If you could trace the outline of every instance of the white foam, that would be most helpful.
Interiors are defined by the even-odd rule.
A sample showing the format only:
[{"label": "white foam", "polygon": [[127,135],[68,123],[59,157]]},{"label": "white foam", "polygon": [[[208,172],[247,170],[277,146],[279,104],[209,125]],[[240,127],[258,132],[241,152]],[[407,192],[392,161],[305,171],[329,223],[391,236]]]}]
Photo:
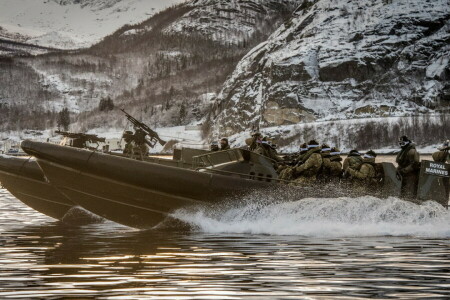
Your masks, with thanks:
[{"label": "white foam", "polygon": [[290,202],[271,202],[271,199],[260,199],[256,202],[249,199],[243,204],[231,207],[184,209],[176,211],[172,216],[189,224],[197,231],[212,233],[237,233],[283,235],[295,235],[321,237],[387,236],[450,237],[450,213],[438,203],[430,201],[420,205],[394,198],[382,199],[367,196],[358,198],[319,199],[311,198]]}]

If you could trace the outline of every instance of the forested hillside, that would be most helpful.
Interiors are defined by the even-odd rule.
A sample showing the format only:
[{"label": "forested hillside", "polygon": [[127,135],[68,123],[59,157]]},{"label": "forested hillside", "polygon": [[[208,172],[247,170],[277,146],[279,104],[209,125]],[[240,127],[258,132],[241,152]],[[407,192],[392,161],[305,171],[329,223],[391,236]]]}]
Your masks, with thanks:
[{"label": "forested hillside", "polygon": [[[5,86],[1,92],[0,98],[4,106],[1,125],[3,129],[16,129],[27,123],[27,119],[12,115],[12,111],[24,111],[24,117],[29,112],[41,110],[50,116],[68,107],[76,130],[83,130],[104,126],[123,126],[123,118],[118,118],[118,111],[99,110],[100,99],[111,98],[115,106],[124,107],[144,120],[162,126],[182,125],[201,120],[209,109],[211,97],[220,90],[225,79],[232,73],[237,62],[253,47],[262,41],[291,15],[300,2],[292,0],[278,1],[208,1],[190,1],[167,9],[138,25],[127,25],[88,49],[78,51],[62,52],[26,58],[16,58],[8,62],[10,70],[2,75]],[[52,125],[42,119],[33,129],[42,129]],[[28,87],[24,90],[17,90],[17,81]],[[211,27],[205,32],[205,24],[217,24]],[[190,27],[183,25],[188,18]],[[17,125],[12,128],[12,117]],[[227,35],[223,30],[225,26]]]}]

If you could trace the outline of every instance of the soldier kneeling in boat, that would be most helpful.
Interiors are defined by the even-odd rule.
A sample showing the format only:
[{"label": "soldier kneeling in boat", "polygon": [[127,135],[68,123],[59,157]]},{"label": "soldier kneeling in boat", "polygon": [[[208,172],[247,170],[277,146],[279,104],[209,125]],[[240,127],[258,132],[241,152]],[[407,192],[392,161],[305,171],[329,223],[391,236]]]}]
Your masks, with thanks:
[{"label": "soldier kneeling in boat", "polygon": [[288,165],[284,165],[279,168],[278,171],[280,175],[279,174],[279,179],[290,181],[294,179],[295,168],[298,166],[303,163],[302,160],[305,154],[308,152],[308,148],[306,143],[303,143],[300,147],[298,154],[295,157]]},{"label": "soldier kneeling in boat", "polygon": [[350,151],[347,157],[344,161],[343,165],[344,177],[347,177],[348,174],[347,171],[350,167],[351,168],[355,170],[359,170],[362,165],[363,161],[363,158],[361,157],[361,153],[359,153],[359,151],[355,149],[354,149]]},{"label": "soldier kneeling in boat", "polygon": [[321,153],[321,148],[318,142],[312,139],[308,144],[308,151],[303,158],[303,163],[295,168],[295,175],[299,177],[295,181],[296,184],[305,185],[311,185],[315,183],[317,179],[317,175],[318,175],[321,169],[323,161]]},{"label": "soldier kneeling in boat", "polygon": [[260,155],[265,156],[277,163],[282,161],[281,157],[278,156],[276,150],[272,148],[272,142],[266,137],[265,136],[262,140],[258,140],[257,143],[257,148],[253,151],[256,153]]},{"label": "soldier kneeling in boat", "polygon": [[449,155],[450,147],[450,140],[447,140],[442,146],[438,148],[439,151],[434,152],[432,156],[432,157],[435,162],[444,163],[450,163],[450,153]]},{"label": "soldier kneeling in boat", "polygon": [[323,157],[323,163],[321,173],[321,177],[322,181],[327,182],[337,182],[340,180],[342,173],[342,158],[340,155],[341,153],[338,147],[332,147],[325,157]]},{"label": "soldier kneeling in boat", "polygon": [[351,180],[355,183],[354,187],[356,192],[357,191],[359,195],[363,195],[370,191],[373,192],[376,188],[377,180],[377,167],[375,161],[377,155],[374,151],[370,150],[364,154],[363,158],[363,162],[360,168],[356,169],[349,167],[346,171]]}]

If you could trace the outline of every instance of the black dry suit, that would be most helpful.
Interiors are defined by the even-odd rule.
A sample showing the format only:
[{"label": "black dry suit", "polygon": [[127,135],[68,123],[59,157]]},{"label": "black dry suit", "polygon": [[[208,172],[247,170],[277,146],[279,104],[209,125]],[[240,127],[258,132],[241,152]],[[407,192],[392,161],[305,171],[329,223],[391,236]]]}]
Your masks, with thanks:
[{"label": "black dry suit", "polygon": [[407,145],[403,146],[401,151],[397,156],[396,161],[398,164],[397,171],[403,176],[402,183],[402,197],[412,199],[416,197],[417,192],[419,175],[418,172],[420,168],[420,158],[419,154],[416,150],[414,143],[409,142]]}]

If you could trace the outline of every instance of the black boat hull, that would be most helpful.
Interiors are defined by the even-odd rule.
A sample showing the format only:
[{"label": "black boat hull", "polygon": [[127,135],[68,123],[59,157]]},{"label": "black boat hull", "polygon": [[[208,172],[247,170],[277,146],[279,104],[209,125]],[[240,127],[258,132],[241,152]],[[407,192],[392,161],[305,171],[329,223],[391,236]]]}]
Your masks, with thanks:
[{"label": "black boat hull", "polygon": [[64,216],[75,204],[58,191],[58,190],[46,182],[42,171],[36,161],[22,158],[0,156],[0,181],[2,185],[6,189],[19,200],[28,206],[39,212],[56,219],[61,220]]},{"label": "black boat hull", "polygon": [[67,148],[49,144],[26,141],[21,146],[26,152],[37,157],[38,162],[47,177],[53,185],[82,207],[105,218],[124,225],[137,228],[151,228],[163,221],[170,213],[179,208],[194,205],[215,203],[224,199],[230,199],[259,190],[272,188],[276,185],[267,182],[251,180],[236,177],[213,174],[178,168],[113,156],[80,149]]}]

